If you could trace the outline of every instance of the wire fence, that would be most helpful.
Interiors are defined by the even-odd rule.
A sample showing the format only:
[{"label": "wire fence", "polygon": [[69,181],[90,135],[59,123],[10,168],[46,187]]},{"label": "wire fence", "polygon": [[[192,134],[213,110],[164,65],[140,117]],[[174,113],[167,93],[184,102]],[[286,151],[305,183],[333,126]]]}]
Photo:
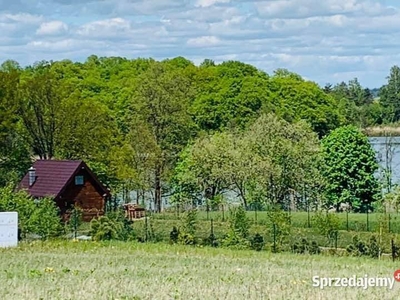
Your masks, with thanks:
[{"label": "wire fence", "polygon": [[[258,239],[259,249],[275,252],[290,252],[302,254],[307,253],[311,254],[324,253],[339,255],[365,256],[397,260],[400,253],[400,241],[396,235],[387,231],[388,227],[375,231],[363,231],[358,232],[343,230],[335,230],[323,232],[314,226],[312,215],[310,213],[310,227],[296,227],[291,224],[281,224],[268,222],[263,213],[257,215],[253,212],[247,212],[248,216],[253,214],[253,219],[249,219],[251,223],[249,233],[246,239],[250,244],[246,246],[254,249]],[[221,212],[200,212],[198,216],[197,228],[195,236],[196,244],[217,247],[232,246],[231,239],[231,226],[229,216],[223,216]],[[137,230],[142,233],[141,242],[171,242],[171,237],[175,228],[179,228],[182,224],[182,219],[177,218],[177,214],[170,213],[156,214],[148,212],[147,217],[141,222],[136,222]],[[368,221],[372,223],[370,214]],[[184,217],[181,211],[180,217]]]},{"label": "wire fence", "polygon": [[[378,231],[383,228],[390,233],[400,234],[400,213],[395,212],[391,213],[359,213],[345,212],[335,213],[324,211],[317,212],[315,211],[287,211],[291,218],[292,227],[307,228],[311,228],[317,225],[315,221],[317,215],[322,213],[333,214],[338,218],[339,226],[339,230],[342,230],[358,232],[373,232]],[[213,211],[204,209],[200,210],[198,214],[200,220],[208,220],[212,219],[216,221],[224,221],[228,220],[230,212],[229,208],[223,210]],[[254,210],[252,211],[247,211],[247,216],[254,224],[265,225],[271,223],[269,212]],[[155,214],[155,218],[166,219],[175,219],[180,217],[185,211],[183,211],[176,209],[159,214]]]}]

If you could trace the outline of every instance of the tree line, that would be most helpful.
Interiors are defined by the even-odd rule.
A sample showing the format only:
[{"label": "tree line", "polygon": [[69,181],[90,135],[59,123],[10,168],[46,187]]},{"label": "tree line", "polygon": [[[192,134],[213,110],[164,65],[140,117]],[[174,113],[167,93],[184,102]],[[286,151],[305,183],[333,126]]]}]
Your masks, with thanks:
[{"label": "tree line", "polygon": [[[137,201],[147,192],[152,194],[156,211],[161,211],[162,196],[171,195],[172,201],[188,203],[203,198],[212,199],[213,205],[222,199],[224,191],[233,190],[246,206],[269,199],[273,202],[283,204],[289,198],[308,197],[323,190],[321,165],[326,165],[320,140],[329,136],[332,131],[347,125],[354,125],[353,129],[398,121],[400,117],[399,67],[392,67],[388,83],[379,90],[379,99],[374,96],[372,91],[361,86],[357,79],[344,83],[322,87],[288,70],[279,69],[270,74],[238,61],[229,61],[217,64],[207,58],[198,66],[182,57],[160,61],[141,58],[131,60],[119,57],[99,57],[92,55],[83,63],[69,61],[42,61],[23,68],[15,61],[5,61],[0,68],[0,186],[17,182],[29,167],[33,158],[48,159],[83,159],[114,192],[137,191]],[[349,134],[357,136],[358,132],[350,130]],[[367,173],[376,168],[369,166]]]}]

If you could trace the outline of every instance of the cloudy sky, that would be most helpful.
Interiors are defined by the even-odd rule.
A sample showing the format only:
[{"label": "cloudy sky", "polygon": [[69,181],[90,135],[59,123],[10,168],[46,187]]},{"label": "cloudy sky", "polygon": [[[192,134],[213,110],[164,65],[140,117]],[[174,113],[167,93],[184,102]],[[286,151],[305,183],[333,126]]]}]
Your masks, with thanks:
[{"label": "cloudy sky", "polygon": [[386,80],[390,67],[400,62],[400,0],[372,1],[365,0],[155,0],[0,0],[0,61],[14,59],[24,66],[40,60],[53,60],[70,59],[83,62],[91,53],[99,56],[152,57],[159,59],[183,56],[198,64],[207,57],[218,62],[226,60],[238,60],[252,64],[270,73],[277,68],[286,68],[322,85],[328,82],[335,83],[357,77],[363,85],[371,88],[381,86]]}]

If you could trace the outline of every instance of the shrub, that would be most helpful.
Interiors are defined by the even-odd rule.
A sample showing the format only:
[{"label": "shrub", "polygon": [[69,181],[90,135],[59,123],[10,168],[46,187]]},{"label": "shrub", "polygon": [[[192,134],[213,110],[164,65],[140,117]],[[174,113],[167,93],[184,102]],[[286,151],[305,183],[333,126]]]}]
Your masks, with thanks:
[{"label": "shrub", "polygon": [[239,249],[246,249],[250,247],[250,243],[247,239],[249,234],[250,224],[249,220],[243,207],[239,205],[239,207],[230,210],[229,223],[229,230],[227,234],[224,238],[222,242],[223,246],[232,247]]},{"label": "shrub", "polygon": [[309,247],[309,243],[308,243],[307,239],[303,238],[300,242],[296,242],[293,246],[293,252],[296,253],[303,254],[307,252],[308,252]]},{"label": "shrub", "polygon": [[39,201],[37,206],[32,198],[26,192],[22,191],[15,192],[11,186],[8,186],[0,189],[0,211],[16,211],[18,214],[18,227],[23,237],[30,233],[38,234],[43,238],[47,238],[59,235],[62,233],[62,228],[57,207],[52,199],[43,199]]},{"label": "shrub", "polygon": [[203,245],[207,246],[216,247],[220,246],[219,245],[219,242],[217,238],[215,237],[214,233],[211,233],[205,240],[204,238]]},{"label": "shrub", "polygon": [[272,240],[274,241],[273,251],[278,252],[284,250],[285,245],[289,245],[288,241],[291,231],[291,218],[290,214],[281,210],[277,209],[273,209],[273,210],[267,212],[270,224],[272,228],[271,232],[272,236]]},{"label": "shrub", "polygon": [[179,235],[179,231],[177,227],[175,226],[173,226],[173,228],[171,232],[170,233],[170,242],[173,243],[177,243],[178,241]]},{"label": "shrub", "polygon": [[83,214],[82,209],[78,207],[74,207],[72,211],[71,212],[70,217],[67,223],[67,228],[68,232],[74,232],[76,236],[79,226],[82,224],[82,218]]},{"label": "shrub", "polygon": [[45,239],[58,236],[62,233],[63,228],[62,227],[58,209],[53,199],[45,198],[38,202],[38,204],[33,211],[29,223],[30,231],[33,233],[38,234],[41,238]]},{"label": "shrub", "polygon": [[30,220],[32,213],[36,208],[32,198],[24,191],[14,192],[12,187],[10,185],[0,189],[0,212],[14,211],[18,213],[18,227],[21,232],[22,236],[26,236],[27,233],[31,232],[30,224]]},{"label": "shrub", "polygon": [[320,253],[320,249],[316,241],[313,241],[310,246],[309,251],[310,254],[318,254]]},{"label": "shrub", "polygon": [[374,235],[370,237],[368,249],[368,255],[374,258],[378,258],[380,255],[380,246],[375,235]]},{"label": "shrub", "polygon": [[350,255],[358,256],[367,255],[368,253],[368,248],[365,242],[361,241],[358,236],[354,236],[352,242],[352,244],[348,245],[346,249],[348,253],[352,254]]},{"label": "shrub", "polygon": [[93,239],[94,240],[98,241],[105,240],[121,239],[121,233],[123,229],[121,223],[106,216],[103,216],[97,219],[93,219],[90,224],[91,228],[90,233]]},{"label": "shrub", "polygon": [[197,215],[197,211],[194,209],[188,211],[184,214],[182,227],[179,231],[178,238],[179,243],[187,245],[193,245],[197,243],[196,236]]},{"label": "shrub", "polygon": [[232,230],[243,238],[247,238],[249,234],[250,224],[249,220],[246,214],[246,212],[243,206],[239,206],[239,207],[230,211],[230,219],[229,219],[231,231]]},{"label": "shrub", "polygon": [[260,251],[263,249],[265,244],[263,236],[261,236],[258,232],[253,238],[251,242],[251,247],[253,250]]},{"label": "shrub", "polygon": [[328,240],[330,242],[334,242],[337,238],[340,226],[340,222],[339,218],[336,214],[332,213],[326,213],[318,212],[313,218],[314,223],[316,227],[320,234],[324,235]]}]

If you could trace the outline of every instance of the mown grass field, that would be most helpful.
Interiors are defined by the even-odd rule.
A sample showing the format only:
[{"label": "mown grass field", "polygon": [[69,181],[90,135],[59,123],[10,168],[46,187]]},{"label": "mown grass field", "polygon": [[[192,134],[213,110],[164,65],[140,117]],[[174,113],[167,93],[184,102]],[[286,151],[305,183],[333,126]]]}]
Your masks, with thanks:
[{"label": "mown grass field", "polygon": [[383,287],[372,287],[368,289],[331,287],[322,290],[312,286],[312,277],[316,275],[329,277],[346,276],[392,276],[399,265],[388,260],[380,261],[366,258],[296,255],[287,253],[275,254],[268,252],[242,251],[161,244],[147,244],[115,242],[107,243],[62,241],[50,242],[21,243],[18,248],[8,249],[0,249],[0,299],[99,299],[283,299],[399,299],[400,283],[395,283],[393,291]]}]

